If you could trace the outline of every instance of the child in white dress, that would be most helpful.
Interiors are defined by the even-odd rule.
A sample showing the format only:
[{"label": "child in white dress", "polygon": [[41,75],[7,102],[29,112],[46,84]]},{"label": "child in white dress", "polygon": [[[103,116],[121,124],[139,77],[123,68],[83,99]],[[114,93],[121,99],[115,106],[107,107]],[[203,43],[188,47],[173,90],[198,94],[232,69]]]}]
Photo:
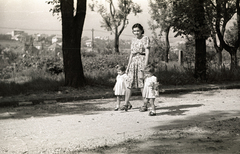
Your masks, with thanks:
[{"label": "child in white dress", "polygon": [[[114,93],[115,94],[117,98],[117,102],[116,107],[114,110],[114,111],[118,111],[120,106],[121,98],[121,97],[125,96],[125,94],[127,86],[127,81],[128,77],[126,73],[125,72],[126,68],[123,66],[119,65],[115,66],[117,67],[117,72],[118,74],[116,78],[116,82],[114,88],[113,87]],[[128,103],[131,110],[132,104],[131,106],[130,102]]]},{"label": "child in white dress", "polygon": [[144,70],[145,75],[144,86],[142,93],[142,95],[144,99],[144,106],[140,108],[140,112],[147,111],[147,105],[149,101],[151,106],[151,111],[149,112],[149,116],[156,116],[155,104],[154,103],[156,96],[158,96],[158,89],[159,83],[157,81],[157,77],[153,75],[154,71],[154,67],[148,64]]}]

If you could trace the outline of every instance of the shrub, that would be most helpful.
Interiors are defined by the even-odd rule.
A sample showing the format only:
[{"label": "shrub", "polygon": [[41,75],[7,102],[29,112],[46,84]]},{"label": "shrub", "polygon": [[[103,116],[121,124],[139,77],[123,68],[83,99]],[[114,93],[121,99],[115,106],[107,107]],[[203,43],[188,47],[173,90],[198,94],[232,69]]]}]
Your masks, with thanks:
[{"label": "shrub", "polygon": [[83,50],[81,53],[82,57],[85,58],[92,57],[96,57],[97,53],[92,51],[88,52]]}]

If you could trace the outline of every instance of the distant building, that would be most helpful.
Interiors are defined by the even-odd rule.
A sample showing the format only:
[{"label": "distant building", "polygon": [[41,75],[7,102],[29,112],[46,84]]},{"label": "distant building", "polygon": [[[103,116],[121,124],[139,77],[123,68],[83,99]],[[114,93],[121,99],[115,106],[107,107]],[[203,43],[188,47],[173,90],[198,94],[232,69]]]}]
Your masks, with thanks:
[{"label": "distant building", "polygon": [[20,30],[13,30],[12,32],[12,36],[14,36],[24,34],[24,31]]},{"label": "distant building", "polygon": [[23,42],[26,41],[28,34],[21,30],[13,30],[11,34],[12,35],[11,39]]},{"label": "distant building", "polygon": [[35,41],[41,41],[41,40],[46,38],[49,37],[45,34],[41,34],[37,33],[39,34],[34,34],[34,36],[33,36]]},{"label": "distant building", "polygon": [[24,50],[26,54],[35,55],[35,54],[39,54],[39,50],[34,46],[32,45],[34,44],[29,43],[25,43],[24,46]]},{"label": "distant building", "polygon": [[49,53],[52,53],[56,56],[62,53],[62,47],[56,43],[55,43],[50,46],[48,48]]},{"label": "distant building", "polygon": [[92,47],[92,40],[90,39],[88,41],[87,39],[85,43],[87,47]]},{"label": "distant building", "polygon": [[43,43],[41,42],[34,42],[33,45],[39,50],[43,50]]},{"label": "distant building", "polygon": [[97,36],[93,38],[103,40],[108,40],[110,38],[107,36],[103,36],[105,37],[99,36]]},{"label": "distant building", "polygon": [[52,44],[57,43],[61,43],[62,41],[62,36],[58,35],[57,35],[53,37],[52,40]]}]

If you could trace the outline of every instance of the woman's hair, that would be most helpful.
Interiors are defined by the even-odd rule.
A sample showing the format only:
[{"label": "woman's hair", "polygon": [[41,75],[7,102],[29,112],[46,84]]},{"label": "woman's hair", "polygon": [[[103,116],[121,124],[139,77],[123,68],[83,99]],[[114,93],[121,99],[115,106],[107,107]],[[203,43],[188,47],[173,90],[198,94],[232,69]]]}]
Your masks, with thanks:
[{"label": "woman's hair", "polygon": [[142,32],[142,34],[144,34],[144,30],[142,25],[138,23],[137,23],[132,26],[132,30],[135,28],[139,28]]},{"label": "woman's hair", "polygon": [[153,65],[152,64],[148,64],[144,69],[144,72],[154,73],[155,71],[155,69]]},{"label": "woman's hair", "polygon": [[122,71],[123,73],[126,69],[126,67],[122,65],[118,65],[117,64],[116,69]]}]

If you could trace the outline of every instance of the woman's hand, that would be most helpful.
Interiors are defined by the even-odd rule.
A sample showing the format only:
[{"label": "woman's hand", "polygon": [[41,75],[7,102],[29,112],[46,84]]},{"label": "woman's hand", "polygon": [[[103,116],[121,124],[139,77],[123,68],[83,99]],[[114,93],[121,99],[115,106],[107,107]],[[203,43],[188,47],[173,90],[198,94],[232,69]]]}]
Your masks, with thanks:
[{"label": "woman's hand", "polygon": [[128,66],[125,72],[127,75],[129,70],[128,68]]}]

